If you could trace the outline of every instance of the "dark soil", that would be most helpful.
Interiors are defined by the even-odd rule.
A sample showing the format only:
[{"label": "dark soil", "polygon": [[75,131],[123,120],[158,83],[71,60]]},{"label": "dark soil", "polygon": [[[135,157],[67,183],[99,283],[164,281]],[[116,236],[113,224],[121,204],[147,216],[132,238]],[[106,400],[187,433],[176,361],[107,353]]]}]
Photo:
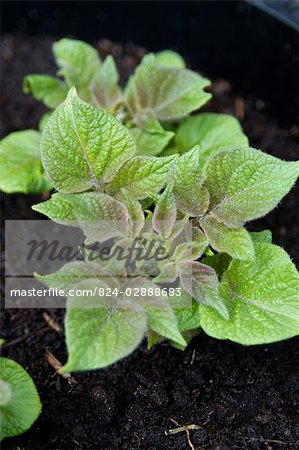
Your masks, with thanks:
[{"label": "dark soil", "polygon": [[[150,351],[143,345],[129,357],[106,370],[93,371],[74,375],[76,383],[72,383],[57,375],[45,358],[48,349],[63,363],[67,360],[63,334],[56,332],[46,324],[41,310],[6,310],[2,315],[2,332],[7,340],[3,353],[21,363],[34,378],[43,403],[43,412],[30,431],[16,438],[4,440],[3,448],[32,450],[45,449],[190,449],[185,431],[167,436],[166,431],[176,427],[174,421],[181,425],[199,424],[199,429],[190,431],[190,439],[196,449],[218,450],[241,449],[299,449],[298,425],[296,412],[298,387],[296,364],[298,360],[298,339],[293,339],[272,345],[247,347],[210,338],[202,333],[194,339],[186,351],[182,352],[163,344]],[[54,73],[55,69],[50,50],[51,39],[43,37],[6,36],[2,42],[3,85],[1,103],[3,110],[3,135],[14,130],[36,126],[44,108],[29,97],[23,95],[21,90],[22,78],[26,73],[43,72]],[[214,99],[206,109],[238,114],[253,146],[285,159],[299,159],[299,129],[295,125],[290,129],[282,129],[267,114],[267,107],[261,99],[242,97],[226,80],[216,80],[213,85]],[[292,191],[279,207],[265,218],[250,225],[251,229],[270,228],[273,232],[274,242],[286,248],[298,266],[299,260],[298,233],[299,229],[298,210],[299,188]],[[25,219],[41,218],[29,207],[40,200],[40,196],[2,195],[4,218]],[[100,45],[101,53],[112,48],[125,78],[139,60],[144,50],[130,45],[125,49],[102,40]],[[63,327],[63,311],[53,311],[49,313]]]}]

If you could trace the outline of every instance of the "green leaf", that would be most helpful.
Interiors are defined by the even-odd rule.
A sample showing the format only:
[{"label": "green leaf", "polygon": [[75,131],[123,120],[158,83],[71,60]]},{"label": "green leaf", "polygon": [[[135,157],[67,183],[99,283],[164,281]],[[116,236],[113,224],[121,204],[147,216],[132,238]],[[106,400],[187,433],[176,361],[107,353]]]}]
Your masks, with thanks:
[{"label": "green leaf", "polygon": [[146,314],[148,326],[155,332],[164,337],[172,340],[178,344],[185,347],[186,343],[179,330],[176,318],[168,301],[168,297],[160,295],[141,295],[141,289],[145,289],[145,292],[149,292],[150,289],[154,290],[159,287],[156,284],[145,278],[140,277],[135,279],[128,285],[132,290],[137,289],[140,293],[137,297],[133,296],[131,300],[137,302],[139,306],[143,308]]},{"label": "green leaf", "polygon": [[[106,367],[131,353],[139,344],[143,338],[146,330],[146,316],[143,310],[136,304],[124,300],[116,299],[112,297],[101,297],[98,295],[88,299],[88,304],[84,306],[84,301],[86,302],[83,297],[73,297],[68,299],[68,305],[65,323],[66,337],[68,352],[68,360],[66,364],[59,372],[64,373],[83,370],[91,370]],[[97,288],[106,285],[96,283],[92,286],[90,281],[80,283],[81,289],[88,289]]]},{"label": "green leaf", "polygon": [[152,155],[154,156],[159,155],[173,137],[173,133],[171,132],[164,131],[157,133],[152,133],[137,127],[130,130],[134,135],[138,154]]},{"label": "green leaf", "polygon": [[156,345],[164,341],[165,339],[157,333],[150,329],[148,329],[147,332],[146,336],[147,340],[147,349],[150,350]]},{"label": "green leaf", "polygon": [[200,221],[200,225],[203,229],[211,246],[217,251],[227,253],[232,257],[237,259],[248,260],[254,259],[254,249],[252,240],[249,233],[245,228],[231,229],[211,216],[207,215],[204,219]]},{"label": "green leaf", "polygon": [[[182,332],[182,334],[187,344],[188,346],[189,344],[193,338],[194,337],[200,333],[200,329],[195,329],[197,330],[189,330]],[[172,341],[170,341],[170,345],[174,348],[178,349],[179,350],[183,350],[186,348],[184,347],[179,345]]]},{"label": "green leaf", "polygon": [[155,116],[158,120],[165,121],[175,121],[183,117],[202,106],[211,98],[211,94],[204,91],[204,88],[211,84],[208,80],[189,70],[166,67],[157,64],[154,54],[149,54],[144,57],[140,65],[136,70],[134,76],[131,77],[125,91],[125,100],[129,111],[132,116],[137,117],[147,111]]},{"label": "green leaf", "polygon": [[219,281],[216,272],[210,267],[198,262],[188,261],[180,265],[180,277],[182,285],[185,291],[191,295],[198,303],[209,306],[217,311],[223,318],[228,318],[228,311],[225,303],[219,293]]},{"label": "green leaf", "polygon": [[127,160],[135,154],[135,146],[133,138],[127,128],[114,118],[104,111],[94,106],[81,101],[76,94],[76,90],[72,88],[69,92],[66,101],[57,108],[50,118],[43,133],[41,145],[42,151],[42,160],[48,177],[52,182],[55,188],[63,192],[80,192],[92,188],[101,189],[102,183],[108,181],[123,164]]},{"label": "green leaf", "polygon": [[230,312],[230,320],[225,320],[215,311],[210,308],[201,307],[201,325],[207,334],[220,339],[228,339],[246,345],[253,345],[273,342],[289,338],[299,333],[299,275],[286,252],[282,249],[274,245],[265,243],[256,243],[255,248],[256,261],[249,262],[233,260],[228,269],[224,274],[221,286],[221,294]]},{"label": "green leaf", "polygon": [[264,231],[256,232],[250,232],[250,235],[253,241],[253,242],[258,243],[258,242],[265,243],[272,243],[272,232],[269,230],[262,230]]},{"label": "green leaf", "polygon": [[88,192],[90,193],[74,194],[70,194],[74,203],[74,208],[78,223],[89,241],[94,241],[103,242],[114,237],[128,237],[130,234],[130,219],[128,211],[124,204],[105,194],[97,192]]},{"label": "green leaf", "polygon": [[3,192],[10,193],[15,193],[15,192],[36,194],[46,192],[51,189],[51,185],[45,176],[40,157],[40,133],[33,130],[24,130],[26,131],[13,132],[0,141],[0,169],[1,173],[0,188]]},{"label": "green leaf", "polygon": [[201,184],[203,183],[202,172],[200,165],[200,151],[198,146],[196,146],[187,153],[179,157],[174,164],[171,172],[169,178],[174,184],[174,193],[177,206],[180,210],[192,216],[202,216],[207,210],[209,203],[209,191]]},{"label": "green leaf", "polygon": [[98,52],[91,46],[84,42],[77,40],[64,38],[58,41],[53,44],[53,51],[57,64],[59,68],[58,75],[64,77],[69,87],[75,86],[81,98],[86,101],[90,101],[90,95],[89,88],[94,76],[101,66],[101,62]]},{"label": "green leaf", "polygon": [[135,199],[144,199],[148,197],[148,193],[151,192],[155,193],[160,191],[166,183],[167,176],[170,169],[176,156],[162,158],[151,156],[143,156],[136,156],[128,161],[123,165],[107,187],[109,193],[112,195],[118,194],[122,188],[126,188]]},{"label": "green leaf", "polygon": [[41,404],[39,396],[35,386],[29,375],[19,364],[12,360],[1,357],[0,360],[0,414],[1,418],[0,423],[0,440],[6,437],[15,436],[28,430],[35,421],[40,413],[41,409]]},{"label": "green leaf", "polygon": [[186,331],[193,330],[200,328],[200,308],[199,303],[193,300],[190,307],[176,308],[174,311],[178,324],[179,330],[182,332]]},{"label": "green leaf", "polygon": [[[62,373],[80,370],[87,370],[105,367],[126,356],[136,348],[142,339],[148,326],[157,333],[172,340],[182,346],[187,345],[179,330],[175,316],[168,302],[166,297],[135,295],[130,298],[123,294],[119,297],[110,296],[99,297],[99,290],[102,286],[105,290],[106,284],[101,281],[86,280],[76,285],[76,288],[96,290],[97,294],[87,299],[80,297],[69,297],[66,321],[66,333],[69,358],[67,363],[60,372]],[[126,286],[134,293],[134,288],[156,289],[156,285],[147,279],[137,278],[129,282]]]},{"label": "green leaf", "polygon": [[77,225],[76,219],[77,219],[76,215],[75,215],[73,203],[70,200],[69,194],[58,193],[54,193],[49,200],[40,203],[32,206],[32,209],[40,213],[45,215],[55,222],[63,224],[72,225],[72,224]]},{"label": "green leaf", "polygon": [[238,145],[248,145],[248,139],[243,132],[240,124],[236,118],[227,114],[209,113],[202,113],[200,114],[186,118],[179,127],[175,139],[175,145],[180,152],[185,152],[187,151],[196,145],[200,145],[200,165],[202,168],[205,162],[211,154],[222,147],[227,147],[229,148]]},{"label": "green leaf", "polygon": [[114,112],[117,107],[122,99],[122,95],[121,90],[119,86],[119,76],[116,65],[112,56],[110,54],[105,60],[98,70],[95,74],[92,81],[90,85],[90,92],[91,98],[93,103],[98,106],[109,111]]},{"label": "green leaf", "polygon": [[186,66],[185,62],[181,56],[176,52],[171,50],[166,50],[156,53],[155,56],[156,62],[160,65],[167,67],[180,69],[185,67]]},{"label": "green leaf", "polygon": [[239,228],[247,221],[261,217],[273,209],[283,197],[287,194],[294,184],[299,174],[299,162],[286,162],[255,149],[244,147],[238,147],[229,149],[222,149],[213,154],[204,167],[205,184],[209,191],[211,198],[210,213],[218,220],[233,228]]},{"label": "green leaf", "polygon": [[47,107],[51,109],[55,109],[58,105],[64,101],[67,93],[67,85],[60,80],[52,76],[48,75],[43,75],[33,74],[25,77],[23,84],[23,92],[27,94],[31,93],[36,100],[42,101]]},{"label": "green leaf", "polygon": [[153,330],[162,336],[172,340],[185,348],[187,344],[180,332],[176,316],[169,306],[165,304],[165,308],[153,308],[147,307],[146,311],[147,313],[148,324],[151,328]]},{"label": "green leaf", "polygon": [[33,209],[48,216],[48,217],[57,222],[75,226],[80,226],[87,237],[88,240],[102,242],[116,236],[129,236],[130,232],[130,219],[128,211],[124,204],[105,194],[98,192],[85,192],[78,194],[64,194],[58,193],[53,195],[51,199],[34,206]]},{"label": "green leaf", "polygon": [[93,282],[96,278],[100,279],[104,283],[112,280],[113,275],[107,273],[100,264],[83,261],[75,261],[66,264],[60,268],[57,272],[45,275],[40,275],[36,273],[34,275],[36,279],[51,288],[57,288],[63,290],[67,293],[68,290],[84,280],[88,280]]},{"label": "green leaf", "polygon": [[173,193],[173,189],[172,185],[168,185],[163,193],[160,197],[155,208],[152,221],[153,228],[162,238],[167,239],[171,233],[176,220],[177,212]]},{"label": "green leaf", "polygon": [[131,131],[134,135],[136,143],[138,153],[141,154],[153,155],[154,156],[160,154],[174,136],[174,132],[165,130],[154,116],[149,114],[145,117],[141,117],[138,121],[138,127],[132,128]]}]

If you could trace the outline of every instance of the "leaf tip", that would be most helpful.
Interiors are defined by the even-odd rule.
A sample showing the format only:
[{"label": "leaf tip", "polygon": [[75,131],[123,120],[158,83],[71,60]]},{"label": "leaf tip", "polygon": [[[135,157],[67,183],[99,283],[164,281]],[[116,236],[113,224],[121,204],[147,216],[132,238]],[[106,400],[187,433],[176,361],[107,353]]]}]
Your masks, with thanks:
[{"label": "leaf tip", "polygon": [[77,89],[74,86],[70,88],[67,94],[66,101],[67,101],[71,100],[75,98],[77,99],[78,97]]},{"label": "leaf tip", "polygon": [[31,209],[37,212],[42,213],[42,204],[35,204],[37,205],[33,205],[32,204]]}]

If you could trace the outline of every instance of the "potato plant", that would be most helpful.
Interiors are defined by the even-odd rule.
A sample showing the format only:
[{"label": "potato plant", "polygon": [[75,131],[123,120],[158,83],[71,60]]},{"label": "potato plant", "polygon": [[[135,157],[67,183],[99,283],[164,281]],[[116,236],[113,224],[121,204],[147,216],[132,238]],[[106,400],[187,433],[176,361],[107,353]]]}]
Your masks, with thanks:
[{"label": "potato plant", "polygon": [[[68,297],[65,325],[69,359],[60,372],[95,369],[107,366],[132,352],[146,335],[150,347],[165,339],[178,348],[184,348],[192,335],[202,329],[209,335],[219,339],[227,339],[245,345],[270,343],[296,336],[299,330],[299,274],[285,250],[272,243],[271,232],[249,233],[245,226],[247,222],[262,217],[272,210],[291,189],[299,175],[299,162],[286,162],[251,147],[237,120],[228,114],[196,113],[212,96],[205,90],[211,82],[187,68],[180,55],[169,51],[146,55],[124,88],[120,87],[116,64],[110,55],[103,62],[94,48],[80,41],[62,39],[52,47],[59,70],[57,78],[46,75],[29,75],[24,82],[24,90],[45,103],[51,111],[42,118],[39,131],[29,130],[10,134],[1,143],[0,164],[3,175],[0,186],[4,192],[30,192],[39,193],[55,189],[50,199],[32,208],[59,223],[81,227],[89,244],[111,240],[113,250],[117,246],[128,250],[136,238],[153,238],[167,249],[175,250],[161,261],[152,261],[150,276],[147,267],[136,259],[129,268],[124,261],[91,259],[89,249],[84,251],[82,261],[68,263],[56,273],[37,277],[50,287],[60,287],[68,291],[75,286],[94,289],[95,295],[87,301],[81,297]],[[144,295],[133,296],[134,290],[146,289]],[[175,296],[171,294],[178,284],[180,291]],[[185,225],[191,226],[192,234],[186,232]],[[111,222],[121,224],[121,228],[110,226]]]}]

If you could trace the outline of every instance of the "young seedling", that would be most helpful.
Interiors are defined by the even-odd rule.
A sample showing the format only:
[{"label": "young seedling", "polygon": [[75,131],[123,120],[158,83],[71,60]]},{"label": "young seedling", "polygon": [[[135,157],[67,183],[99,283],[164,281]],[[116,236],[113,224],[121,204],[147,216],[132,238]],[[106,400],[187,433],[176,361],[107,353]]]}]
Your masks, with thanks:
[{"label": "young seedling", "polygon": [[[146,55],[124,89],[120,90],[115,63],[108,57],[103,63],[93,48],[82,42],[64,39],[53,45],[61,80],[31,75],[25,81],[25,89],[54,109],[43,121],[39,148],[43,177],[56,191],[49,200],[34,206],[35,210],[62,224],[76,226],[84,231],[87,245],[110,242],[111,251],[109,259],[91,257],[94,253],[88,246],[82,250],[82,260],[67,264],[54,274],[37,277],[49,286],[63,288],[68,295],[65,327],[69,358],[61,373],[105,367],[132,352],[146,335],[149,347],[165,339],[178,348],[184,348],[191,336],[201,328],[209,335],[221,339],[228,339],[246,345],[268,343],[296,336],[299,331],[299,274],[285,251],[273,244],[270,232],[250,233],[245,228],[246,222],[262,217],[274,208],[291,189],[299,175],[299,162],[286,162],[250,147],[237,119],[227,115],[207,113],[189,115],[208,101],[211,95],[204,90],[209,84],[208,80],[187,69],[179,56],[170,52]],[[152,252],[150,262],[136,257],[136,241],[140,238],[148,251],[152,240],[165,249],[164,258],[157,258],[157,253]],[[90,299],[69,295],[74,288],[79,290],[90,289],[96,294]],[[0,156],[3,169],[12,160],[6,142]],[[3,190],[14,191],[8,184],[14,182],[13,177],[1,186]],[[135,258],[128,259],[133,247]],[[123,259],[116,258],[122,252]]]}]

